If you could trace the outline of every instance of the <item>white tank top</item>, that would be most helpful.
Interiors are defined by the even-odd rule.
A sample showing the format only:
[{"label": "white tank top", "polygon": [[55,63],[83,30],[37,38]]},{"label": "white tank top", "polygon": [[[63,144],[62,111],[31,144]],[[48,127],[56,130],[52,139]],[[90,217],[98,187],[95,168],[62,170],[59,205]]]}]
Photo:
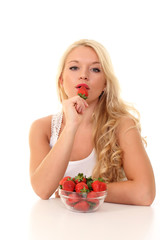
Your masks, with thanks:
[{"label": "white tank top", "polygon": [[[67,176],[74,177],[79,174],[77,173],[82,173],[87,177],[91,176],[92,174],[93,169],[96,163],[96,154],[95,149],[93,149],[89,156],[83,159],[75,161],[69,161],[69,162],[68,166],[64,175],[64,177]],[[57,140],[59,135],[59,133],[61,126],[63,114],[62,112],[55,114],[52,116],[51,125],[51,133],[50,144],[51,148],[53,147]]]}]

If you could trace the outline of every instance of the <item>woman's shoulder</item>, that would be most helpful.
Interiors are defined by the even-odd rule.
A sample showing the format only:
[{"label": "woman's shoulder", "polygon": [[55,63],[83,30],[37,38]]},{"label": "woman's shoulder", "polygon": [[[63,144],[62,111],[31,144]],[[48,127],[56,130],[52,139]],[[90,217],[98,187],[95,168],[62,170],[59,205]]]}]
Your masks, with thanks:
[{"label": "woman's shoulder", "polygon": [[135,118],[131,116],[125,116],[120,119],[119,122],[117,129],[117,136],[119,143],[121,143],[123,145],[131,143],[133,144],[133,142],[137,142],[141,141],[140,125],[139,121]]},{"label": "woman's shoulder", "polygon": [[124,116],[120,118],[118,122],[118,127],[121,129],[128,127],[135,126],[136,125],[136,121],[134,117],[130,116]]},{"label": "woman's shoulder", "polygon": [[40,127],[42,127],[43,130],[43,126],[45,129],[45,127],[49,125],[47,124],[50,124],[52,117],[52,115],[50,115],[34,120],[31,126],[31,127],[35,128]]},{"label": "woman's shoulder", "polygon": [[49,139],[51,135],[51,125],[52,115],[50,115],[34,120],[32,124],[31,123],[30,132],[30,137],[32,137],[37,138],[41,136],[42,137],[47,137],[45,138]]},{"label": "woman's shoulder", "polygon": [[137,119],[131,116],[124,116],[120,118],[118,122],[117,131],[118,136],[124,134],[126,134],[129,130],[134,129],[134,130],[138,130],[138,126],[139,124],[138,120],[135,120]]}]

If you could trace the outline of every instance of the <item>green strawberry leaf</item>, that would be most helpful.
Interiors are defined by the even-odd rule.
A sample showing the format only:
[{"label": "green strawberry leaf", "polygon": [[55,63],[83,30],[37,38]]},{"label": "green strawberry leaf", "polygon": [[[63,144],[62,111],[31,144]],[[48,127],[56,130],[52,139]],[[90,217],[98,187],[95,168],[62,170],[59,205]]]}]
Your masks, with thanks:
[{"label": "green strawberry leaf", "polygon": [[82,193],[88,193],[90,191],[84,187],[82,187],[84,188],[79,191]]},{"label": "green strawberry leaf", "polygon": [[86,179],[86,184],[87,184],[90,191],[92,190],[92,185],[93,181],[92,177],[90,177]]},{"label": "green strawberry leaf", "polygon": [[78,93],[78,95],[82,98],[86,100],[87,98],[88,97],[84,94]]},{"label": "green strawberry leaf", "polygon": [[66,180],[69,181],[71,181],[69,180],[74,181],[74,179],[70,177]]},{"label": "green strawberry leaf", "polygon": [[98,181],[102,182],[106,182],[102,179],[104,178],[98,178]]},{"label": "green strawberry leaf", "polygon": [[90,206],[93,207],[97,204],[96,203],[88,201],[87,201]]},{"label": "green strawberry leaf", "polygon": [[79,180],[77,181],[79,182],[83,181],[84,180],[82,179],[87,177],[82,174],[84,173],[78,173],[78,174],[75,178],[75,180]]}]

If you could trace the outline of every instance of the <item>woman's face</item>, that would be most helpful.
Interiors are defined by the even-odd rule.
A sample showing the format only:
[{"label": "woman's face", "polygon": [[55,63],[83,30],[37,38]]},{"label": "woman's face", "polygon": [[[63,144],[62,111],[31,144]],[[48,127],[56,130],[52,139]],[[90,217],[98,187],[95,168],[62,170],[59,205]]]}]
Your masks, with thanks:
[{"label": "woman's face", "polygon": [[91,47],[79,46],[71,51],[67,56],[63,72],[61,78],[60,76],[60,81],[68,98],[72,97],[76,95],[77,95],[78,87],[82,84],[86,84],[88,87],[88,97],[87,102],[89,103],[95,101],[97,102],[100,95],[104,89],[106,85],[106,82],[104,73],[100,62],[97,55],[93,49]]}]

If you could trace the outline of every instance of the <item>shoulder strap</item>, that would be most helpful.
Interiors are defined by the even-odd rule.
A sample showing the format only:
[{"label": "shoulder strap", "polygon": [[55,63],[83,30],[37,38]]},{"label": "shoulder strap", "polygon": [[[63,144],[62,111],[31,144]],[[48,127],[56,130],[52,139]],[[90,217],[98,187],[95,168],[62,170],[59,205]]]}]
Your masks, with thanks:
[{"label": "shoulder strap", "polygon": [[52,117],[51,124],[51,134],[50,145],[53,146],[57,140],[59,135],[59,133],[61,126],[63,114],[64,113],[60,112],[56,114],[55,113]]}]

